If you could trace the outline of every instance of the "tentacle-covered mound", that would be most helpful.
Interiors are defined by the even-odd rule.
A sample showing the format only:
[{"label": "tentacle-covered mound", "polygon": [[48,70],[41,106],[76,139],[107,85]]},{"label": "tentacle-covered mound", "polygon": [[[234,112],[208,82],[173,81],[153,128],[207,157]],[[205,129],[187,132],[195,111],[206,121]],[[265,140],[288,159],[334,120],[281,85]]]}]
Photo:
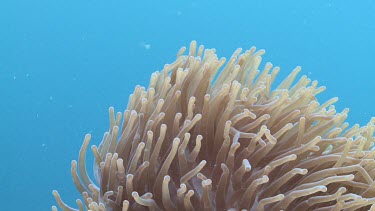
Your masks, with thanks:
[{"label": "tentacle-covered mound", "polygon": [[269,63],[259,67],[265,50],[256,51],[254,47],[242,53],[238,48],[229,60],[218,58],[214,49],[205,49],[192,41],[188,55],[183,55],[186,48],[181,49],[175,62],[165,66],[162,71],[153,73],[148,88],[138,86],[130,97],[127,110],[115,114],[113,107],[109,109],[110,126],[99,146],[90,147],[95,156],[94,171],[95,182],[87,175],[85,159],[91,136],[86,135],[77,161],[72,161],[72,175],[75,185],[83,197],[83,202],[77,199],[78,209],[72,208],[62,202],[57,191],[52,191],[59,206],[64,210],[122,211],[131,210],[257,210],[342,210],[375,209],[375,167],[373,146],[374,120],[364,127],[355,125],[349,129],[346,120],[348,109],[338,113],[333,105],[338,99],[334,98],[320,104],[315,97],[325,89],[305,76],[294,82],[301,67],[297,67],[277,88],[273,83],[280,69]]}]

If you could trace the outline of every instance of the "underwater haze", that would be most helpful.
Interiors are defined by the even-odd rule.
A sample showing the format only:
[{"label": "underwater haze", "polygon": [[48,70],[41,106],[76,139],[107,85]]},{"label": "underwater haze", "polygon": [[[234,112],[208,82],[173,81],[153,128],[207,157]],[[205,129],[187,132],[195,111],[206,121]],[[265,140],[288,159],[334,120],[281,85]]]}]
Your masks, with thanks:
[{"label": "underwater haze", "polygon": [[356,123],[365,125],[375,113],[375,68],[373,64],[375,56],[375,1],[318,0],[292,1],[268,0],[231,0],[159,1],[147,0],[137,1],[115,0],[60,0],[0,0],[0,139],[1,143],[0,176],[0,210],[50,210],[56,203],[51,193],[56,188],[65,202],[75,207],[75,199],[81,197],[72,181],[70,170],[71,160],[76,159],[85,134],[91,132],[93,139],[92,144],[98,144],[109,126],[108,107],[114,106],[116,111],[123,111],[127,105],[128,98],[136,85],[147,86],[152,72],[163,69],[164,64],[173,62],[179,49],[194,40],[208,48],[216,48],[219,57],[229,57],[236,48],[248,49],[252,46],[266,50],[261,68],[268,61],[281,68],[278,79],[284,78],[298,65],[303,66],[300,76],[305,75],[327,87],[326,91],[318,96],[322,102],[332,97],[339,96],[339,101],[335,104],[338,111],[350,108],[348,122],[352,125]]}]

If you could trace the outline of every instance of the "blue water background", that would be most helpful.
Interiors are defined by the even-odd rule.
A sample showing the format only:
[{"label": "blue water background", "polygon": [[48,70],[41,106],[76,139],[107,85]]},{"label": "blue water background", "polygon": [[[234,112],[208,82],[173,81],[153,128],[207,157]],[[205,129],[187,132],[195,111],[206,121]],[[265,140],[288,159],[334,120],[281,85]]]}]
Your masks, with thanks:
[{"label": "blue water background", "polygon": [[237,47],[249,48],[254,45],[267,51],[263,59],[281,67],[279,79],[285,77],[297,64],[303,67],[301,75],[305,74],[327,87],[327,91],[318,98],[323,101],[335,96],[341,99],[336,105],[339,112],[346,107],[350,108],[349,122],[364,125],[375,115],[374,99],[375,69],[373,63],[375,55],[375,1],[368,0],[354,1],[339,0],[271,1],[206,0],[198,1],[160,1],[150,0],[136,1],[114,0],[59,0],[1,0],[0,5],[0,144],[0,198],[1,210],[50,210],[55,203],[51,193],[52,189],[58,189],[64,200],[75,207],[74,199],[78,197],[70,175],[70,162],[77,157],[85,133],[93,133],[93,144],[98,144],[108,127],[108,106],[114,106],[117,111],[124,111],[128,98],[137,84],[147,86],[151,72],[162,69],[163,65],[173,61],[179,48],[194,39],[209,48],[216,48],[219,57],[229,57]]}]

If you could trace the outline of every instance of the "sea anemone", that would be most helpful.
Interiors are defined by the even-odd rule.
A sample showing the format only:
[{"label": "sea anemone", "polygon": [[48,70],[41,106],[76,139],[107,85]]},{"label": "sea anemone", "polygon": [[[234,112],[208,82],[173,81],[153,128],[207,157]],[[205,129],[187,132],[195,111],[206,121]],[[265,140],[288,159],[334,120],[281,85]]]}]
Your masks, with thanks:
[{"label": "sea anemone", "polygon": [[365,126],[354,125],[351,129],[345,121],[349,109],[337,112],[333,104],[339,99],[333,98],[323,103],[317,102],[316,95],[326,90],[305,76],[294,82],[301,67],[295,68],[286,79],[275,88],[271,88],[280,69],[267,62],[260,72],[261,56],[266,52],[253,47],[241,54],[242,49],[237,49],[229,60],[218,58],[214,49],[205,49],[193,41],[186,56],[184,47],[178,52],[176,61],[166,65],[162,71],[153,73],[148,88],[137,86],[130,97],[126,111],[115,113],[113,106],[109,110],[109,131],[105,133],[100,145],[90,147],[94,155],[94,181],[88,176],[85,159],[91,136],[86,135],[77,161],[73,159],[71,171],[74,183],[84,200],[77,200],[78,209],[71,208],[62,201],[57,191],[52,191],[58,205],[64,211],[79,210],[108,211],[147,210],[257,210],[375,210],[375,150],[371,150],[374,142],[375,118]]}]

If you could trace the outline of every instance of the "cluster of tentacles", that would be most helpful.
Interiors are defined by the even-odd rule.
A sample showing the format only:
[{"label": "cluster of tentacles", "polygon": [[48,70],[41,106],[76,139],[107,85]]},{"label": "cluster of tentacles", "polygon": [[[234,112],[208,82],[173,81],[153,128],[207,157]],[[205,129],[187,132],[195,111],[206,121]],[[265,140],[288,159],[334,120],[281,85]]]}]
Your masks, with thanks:
[{"label": "cluster of tentacles", "polygon": [[122,211],[131,210],[258,210],[375,210],[375,167],[373,145],[374,120],[364,127],[356,125],[350,128],[345,121],[349,109],[337,112],[333,104],[338,100],[334,97],[321,105],[314,96],[325,90],[305,76],[294,82],[300,67],[296,68],[276,89],[270,89],[280,69],[268,63],[260,69],[263,50],[258,51],[253,47],[241,54],[242,49],[237,49],[229,60],[218,58],[214,49],[205,49],[192,41],[188,55],[183,55],[186,48],[181,49],[175,62],[165,66],[162,71],[153,73],[148,88],[138,86],[130,97],[126,111],[115,113],[113,108],[109,108],[110,126],[99,146],[90,147],[95,156],[94,171],[95,182],[91,180],[86,171],[86,153],[91,136],[87,134],[77,160],[72,162],[72,178],[84,201],[77,200],[78,210],[63,203],[57,191],[52,191],[60,208],[64,210]]}]

